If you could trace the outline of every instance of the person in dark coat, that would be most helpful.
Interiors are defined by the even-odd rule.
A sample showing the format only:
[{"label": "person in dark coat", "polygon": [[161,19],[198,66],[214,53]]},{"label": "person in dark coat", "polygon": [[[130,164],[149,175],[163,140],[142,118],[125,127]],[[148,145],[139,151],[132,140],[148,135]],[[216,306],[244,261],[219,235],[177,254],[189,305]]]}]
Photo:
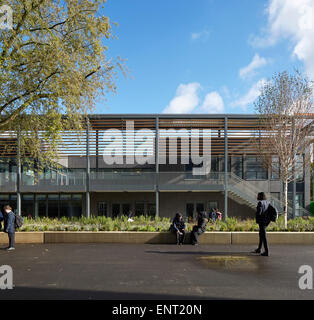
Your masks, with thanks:
[{"label": "person in dark coat", "polygon": [[2,222],[4,219],[3,214],[1,209],[0,212],[0,232],[2,229]]},{"label": "person in dark coat", "polygon": [[269,256],[269,250],[268,246],[266,233],[266,229],[270,222],[269,218],[267,216],[267,210],[269,206],[269,201],[267,201],[266,196],[264,192],[259,192],[257,198],[258,202],[256,212],[256,222],[259,226],[259,245],[257,249],[252,252],[260,254],[261,253],[262,245],[264,246],[264,252],[260,255],[265,256]]},{"label": "person in dark coat", "polygon": [[12,208],[8,205],[7,204],[4,208],[4,232],[8,233],[9,241],[9,246],[7,249],[8,251],[15,250],[15,215],[12,211]]},{"label": "person in dark coat", "polygon": [[177,213],[172,222],[171,227],[171,231],[176,234],[176,238],[178,246],[179,245],[183,245],[185,237],[185,223],[182,215],[183,214]]},{"label": "person in dark coat", "polygon": [[213,222],[217,221],[216,220],[217,214],[216,213],[216,209],[212,208],[211,210],[210,217]]},{"label": "person in dark coat", "polygon": [[198,214],[198,224],[193,227],[191,235],[191,244],[193,245],[197,245],[198,243],[198,237],[203,233],[206,231],[206,226],[208,222],[208,218],[206,212],[204,211],[199,213]]}]

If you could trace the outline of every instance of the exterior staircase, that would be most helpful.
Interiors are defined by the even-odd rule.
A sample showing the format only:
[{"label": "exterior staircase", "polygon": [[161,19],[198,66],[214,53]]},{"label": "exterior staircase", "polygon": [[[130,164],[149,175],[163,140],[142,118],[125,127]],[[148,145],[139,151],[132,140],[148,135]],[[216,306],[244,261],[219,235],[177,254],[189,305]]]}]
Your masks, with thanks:
[{"label": "exterior staircase", "polygon": [[[234,200],[241,204],[244,204],[253,209],[256,209],[257,201],[257,194],[262,191],[257,188],[250,182],[242,179],[236,175],[231,172],[227,173],[228,177],[228,183],[227,188],[229,197]],[[279,214],[283,213],[284,209],[282,203],[278,199],[274,198],[268,193],[266,193],[267,199],[271,202],[273,206],[277,208]],[[304,208],[298,208],[299,212],[300,212],[300,216],[306,216],[310,215],[310,212]],[[292,217],[293,211],[292,207],[288,205],[288,217]]]}]

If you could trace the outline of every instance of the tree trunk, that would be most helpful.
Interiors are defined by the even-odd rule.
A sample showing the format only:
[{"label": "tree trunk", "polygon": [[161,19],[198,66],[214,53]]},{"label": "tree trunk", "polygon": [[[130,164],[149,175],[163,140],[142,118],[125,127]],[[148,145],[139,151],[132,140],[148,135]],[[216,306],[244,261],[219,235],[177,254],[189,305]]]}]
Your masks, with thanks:
[{"label": "tree trunk", "polygon": [[284,182],[284,225],[285,229],[287,229],[288,213],[288,182],[286,179]]}]

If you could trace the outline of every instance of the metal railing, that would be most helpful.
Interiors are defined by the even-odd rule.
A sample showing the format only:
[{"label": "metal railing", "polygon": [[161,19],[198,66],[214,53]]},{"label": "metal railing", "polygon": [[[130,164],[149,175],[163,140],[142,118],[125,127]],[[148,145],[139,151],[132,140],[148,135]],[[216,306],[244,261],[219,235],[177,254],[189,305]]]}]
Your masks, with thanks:
[{"label": "metal railing", "polygon": [[140,190],[147,191],[147,190],[154,191],[156,188],[156,172],[98,172],[90,172],[90,190],[93,191],[142,191]]},{"label": "metal railing", "polygon": [[16,191],[16,187],[17,175],[15,172],[1,172],[0,175],[0,191],[3,192],[14,192]]},{"label": "metal railing", "polygon": [[159,190],[175,191],[179,191],[183,190],[188,191],[204,191],[208,190],[213,191],[223,191],[224,187],[224,173],[218,172],[211,172],[205,175],[194,175],[190,172],[158,172],[158,182]]},{"label": "metal railing", "polygon": [[[236,175],[232,173],[228,173],[228,189],[233,192],[237,194],[245,200],[250,202],[253,205],[257,203],[257,194],[262,191],[257,188],[250,182],[242,179]],[[272,197],[270,193],[265,192],[267,198],[277,209],[279,214],[282,214],[284,210],[284,207],[281,201],[273,197]],[[300,216],[307,216],[311,213],[302,207],[297,207],[296,211],[298,210]],[[287,210],[288,214],[288,218],[293,216],[293,208],[288,204]]]},{"label": "metal railing", "polygon": [[86,173],[83,171],[76,170],[78,171],[60,172],[55,173],[48,178],[44,175],[36,176],[30,173],[22,173],[21,180],[21,192],[82,192],[86,192]]}]

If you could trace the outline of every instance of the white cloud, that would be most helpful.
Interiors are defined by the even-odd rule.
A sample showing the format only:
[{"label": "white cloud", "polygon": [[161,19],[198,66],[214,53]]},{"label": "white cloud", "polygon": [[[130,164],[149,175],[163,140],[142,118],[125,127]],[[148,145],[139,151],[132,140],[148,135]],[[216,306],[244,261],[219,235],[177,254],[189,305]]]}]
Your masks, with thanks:
[{"label": "white cloud", "polygon": [[248,106],[254,102],[258,97],[260,94],[261,87],[266,83],[266,79],[262,78],[252,86],[248,92],[243,96],[233,102],[231,102],[230,106],[233,107],[241,107],[243,111],[246,111]]},{"label": "white cloud", "polygon": [[217,91],[212,91],[214,92],[209,93],[206,95],[203,103],[200,108],[200,111],[206,113],[212,113],[210,114],[217,113],[223,113],[224,111],[224,104],[223,100],[221,96]]},{"label": "white cloud", "polygon": [[250,77],[254,75],[255,74],[255,70],[264,66],[267,64],[267,60],[265,58],[261,57],[257,54],[256,53],[249,65],[240,69],[239,71],[239,75],[242,79]]},{"label": "white cloud", "polygon": [[191,37],[190,37],[192,41],[200,40],[207,41],[209,37],[210,33],[206,28],[205,30],[203,30],[199,32],[191,33]]},{"label": "white cloud", "polygon": [[190,113],[198,106],[199,102],[198,92],[201,87],[200,84],[195,82],[195,83],[184,84],[180,84],[178,88],[177,87],[176,95],[170,102],[168,106],[163,110],[163,113]]},{"label": "white cloud", "polygon": [[199,95],[201,87],[200,83],[194,82],[195,83],[180,84],[176,92],[176,96],[172,99],[168,105],[163,111],[163,113],[177,114],[180,113],[224,113],[224,103],[222,98],[218,92],[214,91],[207,94],[204,99],[203,103],[201,103]]},{"label": "white cloud", "polygon": [[282,39],[288,39],[291,43],[293,47],[292,55],[295,56],[304,63],[307,74],[314,79],[314,40],[314,0],[269,0],[269,4],[266,10],[266,14],[268,15],[268,25],[266,29],[266,34],[262,37],[252,37],[250,41],[253,46],[263,47],[273,45]]}]

